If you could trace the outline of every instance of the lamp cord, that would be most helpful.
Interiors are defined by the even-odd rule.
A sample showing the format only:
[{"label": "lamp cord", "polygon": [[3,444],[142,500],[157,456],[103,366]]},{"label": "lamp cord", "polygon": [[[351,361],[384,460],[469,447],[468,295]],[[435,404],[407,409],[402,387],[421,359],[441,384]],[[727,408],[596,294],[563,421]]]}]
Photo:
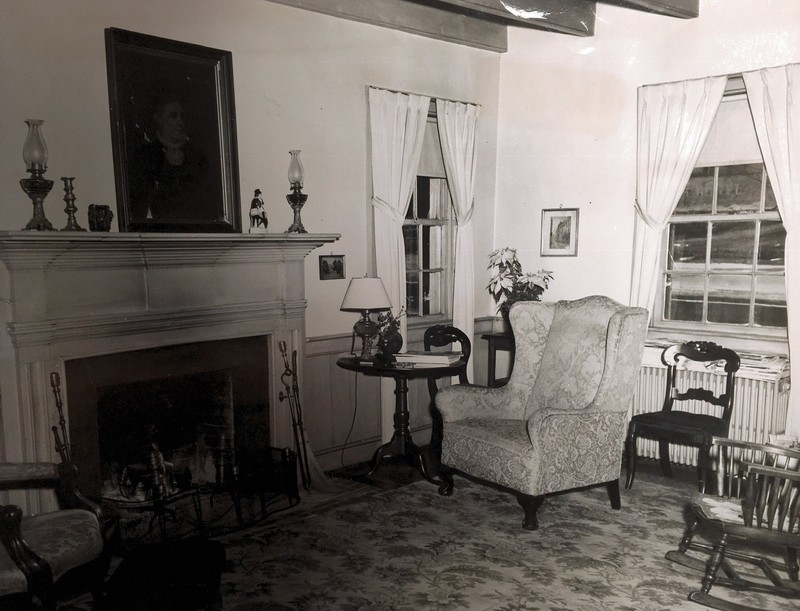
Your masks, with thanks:
[{"label": "lamp cord", "polygon": [[352,420],[345,440],[343,444],[340,456],[340,463],[343,469],[347,469],[344,463],[344,454],[347,447],[347,444],[354,429],[354,427],[358,410],[358,373],[353,371],[354,381],[354,400],[353,402],[354,406]]}]

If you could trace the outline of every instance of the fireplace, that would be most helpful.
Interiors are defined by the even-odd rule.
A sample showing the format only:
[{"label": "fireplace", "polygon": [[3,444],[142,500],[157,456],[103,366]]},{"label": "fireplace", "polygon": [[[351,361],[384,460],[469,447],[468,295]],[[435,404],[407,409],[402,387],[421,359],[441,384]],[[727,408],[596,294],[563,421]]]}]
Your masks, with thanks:
[{"label": "fireplace", "polygon": [[269,382],[268,355],[269,337],[250,337],[169,346],[66,361],[67,403],[71,405],[70,438],[73,445],[73,458],[80,467],[79,489],[95,496],[134,493],[120,477],[127,467],[147,461],[149,450],[155,443],[176,472],[186,472],[191,483],[224,484],[233,465],[244,469],[268,454],[270,446]]},{"label": "fireplace", "polygon": [[[65,414],[84,483],[96,491],[103,484],[97,423],[98,398],[113,392],[125,394],[125,386],[145,381],[215,372],[229,381],[234,396],[245,386],[253,393],[233,402],[232,409],[265,409],[255,417],[258,442],[278,447],[292,446],[291,419],[286,409],[278,409],[282,367],[278,349],[280,341],[298,353],[301,368],[305,334],[305,257],[315,248],[339,239],[337,234],[155,234],[0,231],[0,315],[4,324],[0,330],[0,416],[2,420],[0,459],[10,462],[57,461],[50,428],[59,421],[49,383],[51,371],[59,374],[64,384]],[[21,504],[25,511],[45,511],[55,506],[52,495],[36,491],[29,493],[1,493],[0,501]],[[258,368],[247,383],[237,381],[239,363]],[[242,452],[249,452],[252,441],[243,442]],[[162,365],[152,365],[162,356]]]}]

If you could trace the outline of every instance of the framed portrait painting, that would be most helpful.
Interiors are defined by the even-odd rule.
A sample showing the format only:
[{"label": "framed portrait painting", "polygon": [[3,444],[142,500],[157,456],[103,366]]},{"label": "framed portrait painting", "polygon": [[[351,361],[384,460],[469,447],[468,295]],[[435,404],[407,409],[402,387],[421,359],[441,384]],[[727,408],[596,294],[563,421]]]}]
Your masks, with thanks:
[{"label": "framed portrait painting", "polygon": [[319,274],[320,280],[328,280],[345,279],[345,260],[344,255],[319,255]]},{"label": "framed portrait painting", "polygon": [[105,30],[112,140],[119,225],[120,231],[154,232],[239,232],[241,228],[232,60],[230,52],[113,28]]},{"label": "framed portrait painting", "polygon": [[569,209],[542,209],[541,243],[540,256],[577,256],[579,210],[577,208]]}]

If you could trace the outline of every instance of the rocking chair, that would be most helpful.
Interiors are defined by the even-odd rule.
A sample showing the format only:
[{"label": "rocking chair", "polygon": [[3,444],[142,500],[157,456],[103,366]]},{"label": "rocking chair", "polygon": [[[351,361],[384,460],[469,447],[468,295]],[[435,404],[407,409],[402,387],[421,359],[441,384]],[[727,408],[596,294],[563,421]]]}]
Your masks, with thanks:
[{"label": "rocking chair", "polygon": [[[689,600],[709,607],[726,611],[743,611],[756,609],[712,594],[712,586],[726,586],[737,592],[750,591],[800,600],[799,566],[797,550],[800,546],[800,450],[738,441],[725,438],[713,437],[710,449],[719,451],[720,463],[717,476],[719,495],[696,493],[690,504],[694,516],[677,550],[668,552],[667,559],[704,573],[700,589],[690,593]],[[739,574],[747,565],[758,567],[766,577]],[[694,541],[694,536],[701,527],[704,535],[709,536],[714,545]],[[701,552],[701,558],[689,555],[689,551]],[[789,579],[780,576],[779,571],[785,572]],[[772,551],[777,553],[770,556],[763,555]]]}]

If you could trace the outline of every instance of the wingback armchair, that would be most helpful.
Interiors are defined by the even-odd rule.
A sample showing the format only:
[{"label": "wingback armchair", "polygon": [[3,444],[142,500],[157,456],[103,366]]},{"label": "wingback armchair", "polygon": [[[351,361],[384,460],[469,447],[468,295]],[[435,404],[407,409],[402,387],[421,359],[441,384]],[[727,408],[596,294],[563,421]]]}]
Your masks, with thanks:
[{"label": "wingback armchair", "polygon": [[536,514],[547,494],[598,484],[606,484],[613,509],[620,508],[619,485],[622,451],[627,425],[627,416],[641,362],[647,321],[647,310],[624,306],[604,296],[592,296],[574,301],[544,302],[516,302],[509,312],[516,345],[515,364],[507,386],[496,388],[454,385],[437,393],[436,404],[443,418],[442,464],[440,494],[453,494],[453,470],[514,490],[525,513],[523,527],[534,531],[538,526]]}]

